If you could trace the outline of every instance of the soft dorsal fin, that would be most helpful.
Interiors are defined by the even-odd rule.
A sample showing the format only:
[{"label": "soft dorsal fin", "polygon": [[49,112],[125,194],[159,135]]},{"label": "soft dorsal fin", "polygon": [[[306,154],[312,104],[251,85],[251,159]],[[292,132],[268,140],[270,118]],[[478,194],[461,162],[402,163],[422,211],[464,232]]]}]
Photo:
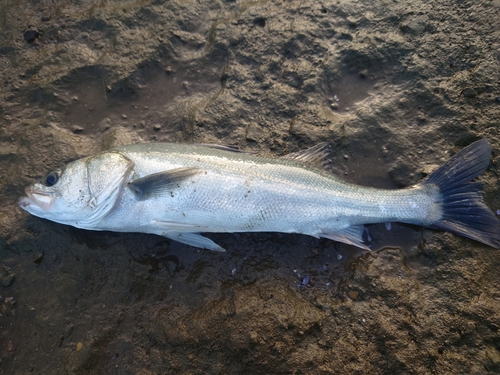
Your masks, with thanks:
[{"label": "soft dorsal fin", "polygon": [[172,189],[178,188],[183,181],[201,172],[201,169],[192,167],[186,168],[178,168],[163,172],[155,173],[132,181],[128,183],[128,187],[133,191],[138,200],[144,200],[154,196],[163,195],[172,191]]},{"label": "soft dorsal fin", "polygon": [[331,144],[327,142],[322,142],[308,149],[293,153],[288,154],[281,157],[281,159],[293,160],[301,162],[317,168],[324,169],[329,169],[330,163],[331,162],[329,158],[331,154]]}]

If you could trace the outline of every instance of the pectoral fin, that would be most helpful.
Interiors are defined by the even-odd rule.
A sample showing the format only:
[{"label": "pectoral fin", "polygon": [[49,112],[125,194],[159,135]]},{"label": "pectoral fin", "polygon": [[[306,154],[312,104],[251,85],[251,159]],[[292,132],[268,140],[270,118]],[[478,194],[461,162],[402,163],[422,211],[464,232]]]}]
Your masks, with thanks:
[{"label": "pectoral fin", "polygon": [[319,233],[318,236],[324,238],[326,238],[351,245],[370,251],[371,250],[367,245],[363,243],[363,239],[364,227],[362,224],[357,226],[352,226],[330,233]]},{"label": "pectoral fin", "polygon": [[155,173],[132,181],[128,183],[128,187],[133,191],[138,200],[142,200],[161,195],[169,194],[172,190],[181,186],[181,183],[202,171],[198,168],[189,167],[187,168],[179,168],[163,172]]},{"label": "pectoral fin", "polygon": [[225,252],[226,250],[218,245],[214,242],[208,238],[204,237],[197,233],[191,233],[171,232],[167,232],[163,234],[167,238],[195,247],[202,248],[214,251],[221,252]]}]

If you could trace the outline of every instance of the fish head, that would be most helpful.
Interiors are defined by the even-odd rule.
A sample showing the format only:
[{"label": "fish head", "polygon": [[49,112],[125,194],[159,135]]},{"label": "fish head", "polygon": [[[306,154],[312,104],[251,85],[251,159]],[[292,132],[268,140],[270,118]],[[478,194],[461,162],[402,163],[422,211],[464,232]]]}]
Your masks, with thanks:
[{"label": "fish head", "polygon": [[118,152],[110,151],[71,162],[62,169],[50,172],[43,180],[30,186],[25,189],[26,196],[20,198],[18,203],[21,208],[36,216],[60,223],[71,225],[80,228],[93,229],[100,219],[106,215],[114,206],[126,184],[133,174],[133,162]]}]

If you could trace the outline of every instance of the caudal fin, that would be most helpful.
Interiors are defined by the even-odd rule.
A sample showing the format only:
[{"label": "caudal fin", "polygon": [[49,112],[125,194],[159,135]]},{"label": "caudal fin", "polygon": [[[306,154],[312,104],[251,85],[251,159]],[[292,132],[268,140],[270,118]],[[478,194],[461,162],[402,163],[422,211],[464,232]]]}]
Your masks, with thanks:
[{"label": "caudal fin", "polygon": [[484,203],[481,194],[482,184],[478,182],[470,182],[486,170],[491,160],[491,147],[487,139],[483,139],[473,143],[453,156],[450,160],[430,175],[424,184],[433,184],[438,186],[440,190],[443,215],[441,220],[433,224],[432,228],[446,231],[470,238],[496,248],[500,248],[500,222]]}]

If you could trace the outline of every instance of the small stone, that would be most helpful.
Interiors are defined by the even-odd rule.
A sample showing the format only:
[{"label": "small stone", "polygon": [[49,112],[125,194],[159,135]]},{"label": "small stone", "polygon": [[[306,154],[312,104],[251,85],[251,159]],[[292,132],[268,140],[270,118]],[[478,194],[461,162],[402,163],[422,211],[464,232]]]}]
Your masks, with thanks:
[{"label": "small stone", "polygon": [[44,255],[43,253],[38,253],[40,254],[37,254],[33,261],[36,264],[40,264],[42,262]]},{"label": "small stone", "polygon": [[83,348],[83,344],[82,342],[78,342],[76,345],[76,350],[77,352],[81,350]]},{"label": "small stone", "polygon": [[167,261],[166,264],[167,267],[166,267],[169,274],[169,275],[173,275],[177,270],[178,266],[179,265],[172,261]]},{"label": "small stone", "polygon": [[468,98],[472,98],[477,96],[477,92],[472,88],[467,88],[463,90],[463,95]]},{"label": "small stone", "polygon": [[42,22],[46,22],[50,20],[50,17],[46,16],[42,16],[41,19]]},{"label": "small stone", "polygon": [[443,354],[443,353],[445,349],[443,346],[440,346],[438,349],[439,354]]},{"label": "small stone", "polygon": [[384,298],[379,295],[377,295],[376,298],[378,301],[382,301],[383,299]]},{"label": "small stone", "polygon": [[[15,279],[15,273],[8,267],[4,266],[3,269],[1,280],[1,282],[4,287],[8,287],[12,285]],[[8,302],[7,300],[13,297],[7,297],[5,300],[6,304]]]},{"label": "small stone", "polygon": [[498,96],[495,98],[495,102],[500,103],[500,96]]},{"label": "small stone", "polygon": [[425,122],[426,122],[426,117],[423,115],[418,115],[417,117],[417,121],[422,123]]},{"label": "small stone", "polygon": [[348,294],[349,298],[354,301],[358,299],[359,295],[359,292],[355,291],[350,291]]},{"label": "small stone", "polygon": [[123,114],[120,116],[124,119],[127,119],[129,117],[125,114]]},{"label": "small stone", "polygon": [[153,126],[153,130],[156,131],[157,131],[161,130],[161,126],[160,124],[156,124]]},{"label": "small stone", "polygon": [[101,132],[103,132],[109,129],[111,125],[111,120],[108,118],[104,118],[99,124],[99,128]]},{"label": "small stone", "polygon": [[75,125],[75,126],[72,127],[72,132],[76,134],[81,133],[82,133],[84,129],[83,128],[83,127]]},{"label": "small stone", "polygon": [[2,284],[4,287],[8,287],[12,285],[15,279],[15,275],[16,274],[12,273],[6,276],[2,277]]},{"label": "small stone", "polygon": [[23,35],[24,38],[27,43],[33,43],[39,36],[39,32],[35,29],[29,29],[24,32]]}]

